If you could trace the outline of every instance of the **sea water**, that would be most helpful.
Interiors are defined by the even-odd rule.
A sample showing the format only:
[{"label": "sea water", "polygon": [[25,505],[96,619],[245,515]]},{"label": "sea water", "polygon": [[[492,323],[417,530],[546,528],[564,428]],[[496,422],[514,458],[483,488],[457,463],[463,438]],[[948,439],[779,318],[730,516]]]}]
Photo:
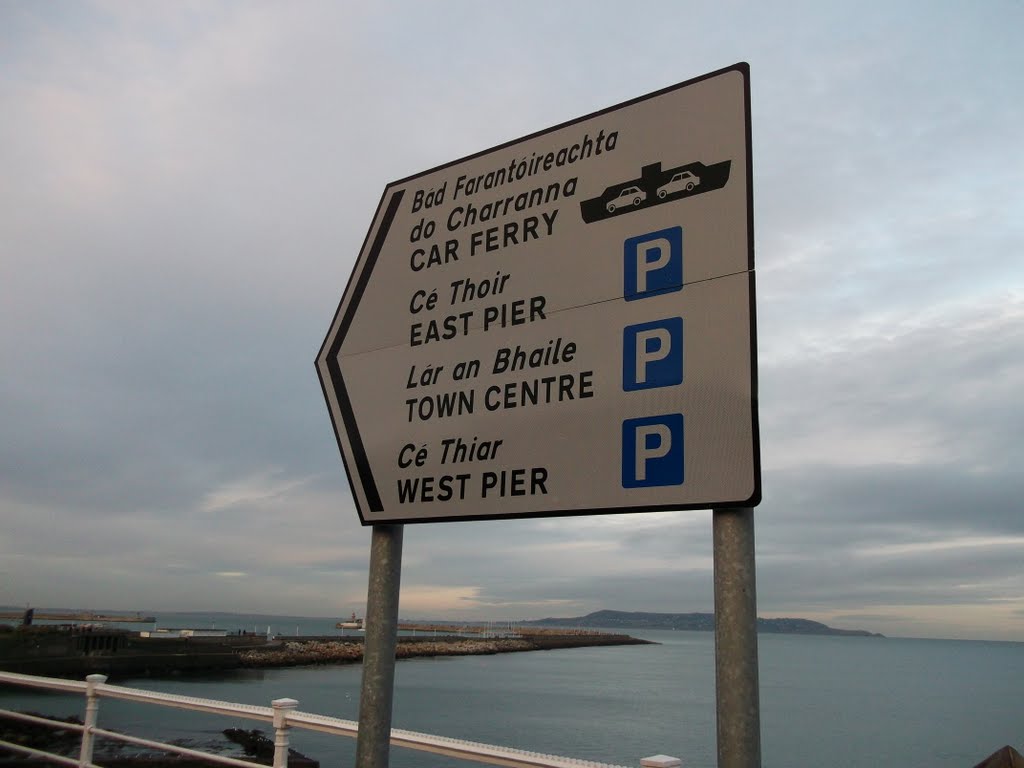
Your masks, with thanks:
[{"label": "sea water", "polygon": [[[1024,643],[761,634],[759,640],[763,768],[827,765],[836,768],[896,765],[927,768],[969,768],[1002,745],[1024,746]],[[403,660],[396,665],[393,726],[399,728],[629,766],[652,754],[680,756],[685,768],[713,768],[716,762],[714,644],[713,633],[633,630],[632,635],[655,641],[657,645],[605,647],[494,655]],[[136,679],[112,682],[166,692],[267,706],[275,698],[296,698],[301,710],[357,720],[361,672],[359,664],[232,672],[196,677]],[[229,727],[270,729],[260,723],[110,700],[101,701],[101,726],[162,740],[204,744],[224,743],[219,731]],[[200,626],[265,632],[268,621],[274,634],[339,634],[332,621],[205,614],[161,619],[161,626]],[[326,766],[351,765],[355,754],[355,740],[293,729],[292,746]],[[82,715],[83,698],[0,690],[0,707]],[[390,762],[396,768],[466,768],[470,763],[393,747]]]}]

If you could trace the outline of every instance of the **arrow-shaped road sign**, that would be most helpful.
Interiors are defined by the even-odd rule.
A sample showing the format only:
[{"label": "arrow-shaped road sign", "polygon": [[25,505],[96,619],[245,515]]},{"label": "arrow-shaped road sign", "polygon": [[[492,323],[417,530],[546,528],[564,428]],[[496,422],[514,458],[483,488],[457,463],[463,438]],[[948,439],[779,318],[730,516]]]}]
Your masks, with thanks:
[{"label": "arrow-shaped road sign", "polygon": [[316,365],[363,524],[578,514],[756,505],[761,497],[757,410],[749,69],[739,64],[387,185]]}]

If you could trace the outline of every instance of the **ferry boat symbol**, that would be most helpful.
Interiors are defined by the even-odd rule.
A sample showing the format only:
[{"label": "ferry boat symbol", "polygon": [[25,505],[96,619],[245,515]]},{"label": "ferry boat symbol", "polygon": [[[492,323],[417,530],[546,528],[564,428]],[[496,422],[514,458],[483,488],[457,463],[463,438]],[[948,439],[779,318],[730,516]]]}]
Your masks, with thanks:
[{"label": "ferry boat symbol", "polygon": [[581,214],[584,222],[591,223],[615,216],[670,202],[687,197],[720,189],[726,185],[730,176],[731,159],[710,165],[698,161],[664,170],[660,162],[643,166],[640,177],[623,181],[607,187],[599,196],[580,202]]}]

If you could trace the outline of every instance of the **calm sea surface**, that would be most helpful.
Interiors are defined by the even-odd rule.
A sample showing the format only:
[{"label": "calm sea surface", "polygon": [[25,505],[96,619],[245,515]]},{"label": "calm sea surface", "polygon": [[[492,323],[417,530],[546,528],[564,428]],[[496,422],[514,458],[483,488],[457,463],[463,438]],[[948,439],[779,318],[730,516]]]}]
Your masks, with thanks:
[{"label": "calm sea surface", "polygon": [[[894,766],[938,768],[969,768],[1002,745],[1024,746],[1024,643],[763,635],[759,637],[763,768]],[[394,727],[636,767],[641,757],[661,753],[681,757],[685,768],[713,768],[716,762],[713,634],[706,632],[632,631],[660,645],[589,648],[501,655],[401,661],[397,664],[393,723]],[[282,696],[298,699],[302,710],[357,720],[362,667],[355,665],[225,673],[215,677],[111,681],[148,689],[262,705]],[[101,702],[101,726],[168,740],[215,741],[224,727],[258,727],[253,723],[106,700]],[[160,626],[189,626],[270,631],[281,634],[337,634],[332,620],[230,616],[226,614],[160,615]],[[293,730],[293,746],[326,766],[351,765],[355,754],[355,741]],[[82,715],[82,698],[34,694],[0,689],[0,707]],[[391,763],[396,768],[465,768],[471,764],[393,747]]]}]

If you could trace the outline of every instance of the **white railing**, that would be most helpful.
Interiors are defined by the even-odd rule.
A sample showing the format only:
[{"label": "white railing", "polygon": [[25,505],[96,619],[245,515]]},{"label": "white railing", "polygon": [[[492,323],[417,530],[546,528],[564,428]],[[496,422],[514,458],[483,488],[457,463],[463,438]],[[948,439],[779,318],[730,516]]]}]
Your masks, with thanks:
[{"label": "white railing", "polygon": [[[107,684],[105,675],[90,675],[83,682],[0,671],[0,683],[74,693],[86,695],[84,725],[70,725],[65,722],[0,709],[0,715],[23,721],[82,733],[79,759],[73,759],[0,740],[0,748],[80,768],[102,768],[93,763],[93,750],[96,737],[117,741],[239,768],[251,768],[254,763],[102,729],[97,725],[100,698],[119,699],[167,707],[232,716],[270,723],[274,730],[274,768],[287,768],[290,728],[296,728],[355,738],[359,732],[357,722],[297,710],[298,702],[289,698],[276,699],[267,707],[170,694]],[[390,741],[392,745],[478,762],[523,768],[624,768],[601,763],[557,756],[397,729],[392,729]],[[660,768],[680,765],[676,759],[657,756],[674,762],[658,764]],[[648,764],[651,759],[645,758],[641,764]]]}]

